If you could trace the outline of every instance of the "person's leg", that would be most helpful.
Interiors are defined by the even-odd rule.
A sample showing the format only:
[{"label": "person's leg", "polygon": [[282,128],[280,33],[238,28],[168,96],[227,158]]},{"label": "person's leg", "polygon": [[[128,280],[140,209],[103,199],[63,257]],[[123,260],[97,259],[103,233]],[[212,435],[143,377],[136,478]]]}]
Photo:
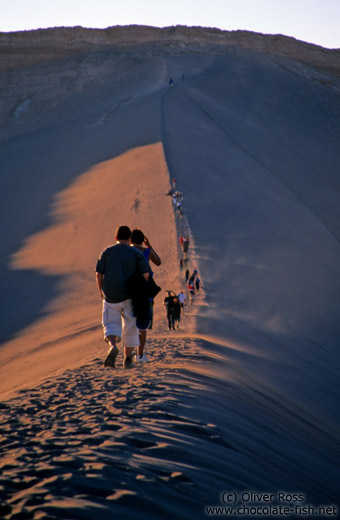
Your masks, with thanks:
[{"label": "person's leg", "polygon": [[105,337],[105,341],[110,345],[116,344],[120,342],[120,337],[115,335],[109,335]]},{"label": "person's leg", "polygon": [[134,351],[136,347],[124,347],[124,365],[126,368],[132,365],[132,361],[133,351]]},{"label": "person's leg", "polygon": [[136,350],[139,344],[139,331],[136,325],[136,319],[133,314],[132,304],[131,300],[125,300],[123,303],[122,322],[123,331],[122,335],[122,339],[124,346],[124,355],[125,359],[129,364],[132,360],[133,352]]},{"label": "person's leg", "polygon": [[113,304],[103,301],[102,319],[102,323],[104,336],[106,342],[110,343],[118,343],[121,341],[122,329],[121,314],[120,303]]},{"label": "person's leg", "polygon": [[149,360],[145,354],[145,347],[147,335],[147,330],[152,330],[153,322],[153,308],[154,304],[153,300],[150,300],[149,305],[149,321],[147,329],[143,329],[145,328],[139,330],[139,346],[137,347],[137,351],[136,360],[139,361],[143,361],[148,362]]},{"label": "person's leg", "polygon": [[170,329],[172,325],[173,330],[174,328],[175,330],[175,315],[173,311],[171,313],[171,319],[170,317],[171,324]]},{"label": "person's leg", "polygon": [[169,311],[167,313],[168,325],[169,331],[171,328],[171,312]]},{"label": "person's leg", "polygon": [[144,349],[146,341],[147,331],[145,330],[140,330],[139,333],[139,345],[137,348],[137,355],[140,357],[142,357],[144,352]]},{"label": "person's leg", "polygon": [[118,347],[114,344],[111,344],[110,348],[104,361],[104,366],[114,368],[115,366],[115,361],[118,355],[119,351]]},{"label": "person's leg", "polygon": [[177,313],[176,318],[177,325],[177,329],[179,329],[180,323],[180,313]]},{"label": "person's leg", "polygon": [[122,333],[121,328],[121,322],[120,311],[118,307],[119,304],[110,304],[106,302],[103,302],[103,306],[102,321],[103,329],[105,340],[110,346],[107,356],[104,362],[104,366],[111,367],[113,368],[115,365],[115,360],[119,352],[118,348],[116,344],[119,340]]}]

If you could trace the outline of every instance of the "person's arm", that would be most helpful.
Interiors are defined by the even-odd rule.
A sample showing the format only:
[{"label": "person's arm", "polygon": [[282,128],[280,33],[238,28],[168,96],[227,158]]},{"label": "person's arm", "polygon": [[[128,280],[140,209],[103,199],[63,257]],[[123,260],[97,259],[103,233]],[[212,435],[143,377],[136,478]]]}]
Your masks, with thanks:
[{"label": "person's arm", "polygon": [[143,276],[146,281],[148,281],[151,273],[152,273],[149,263],[146,259],[143,253],[137,249],[136,250],[137,256],[136,261],[137,259],[137,265],[136,263],[137,268],[137,272]]},{"label": "person's arm", "polygon": [[152,247],[147,237],[144,237],[144,242],[146,246],[150,248],[150,254],[149,258],[156,266],[160,266],[161,264],[161,260],[160,258]]},{"label": "person's arm", "polygon": [[103,299],[104,296],[102,291],[103,281],[104,275],[100,273],[96,272],[96,277],[97,285],[101,299]]}]

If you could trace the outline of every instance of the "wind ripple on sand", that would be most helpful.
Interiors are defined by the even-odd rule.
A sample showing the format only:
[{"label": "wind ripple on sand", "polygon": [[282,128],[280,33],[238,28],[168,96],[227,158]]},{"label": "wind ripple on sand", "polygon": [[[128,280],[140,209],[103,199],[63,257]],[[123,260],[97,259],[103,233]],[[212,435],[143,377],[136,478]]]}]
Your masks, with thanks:
[{"label": "wind ripple on sand", "polygon": [[[124,512],[124,518],[134,518],[138,509],[139,518],[158,518],[191,517],[194,510],[202,512],[202,495],[207,491],[194,481],[201,472],[199,453],[214,453],[217,446],[226,448],[225,442],[215,426],[189,416],[190,403],[202,385],[197,378],[185,374],[184,366],[189,357],[191,364],[199,363],[201,356],[197,340],[169,339],[153,340],[152,345],[153,362],[147,365],[138,365],[127,371],[119,365],[114,371],[102,368],[102,360],[96,359],[92,364],[80,369],[67,371],[62,377],[52,380],[33,390],[25,390],[16,398],[2,405],[3,425],[1,429],[1,449],[2,453],[0,486],[2,498],[0,516],[5,519],[20,518],[49,519],[94,518],[98,514],[102,518],[112,518],[112,511]],[[204,471],[211,471],[210,479],[214,480],[214,455]],[[183,371],[183,378],[177,375]]]},{"label": "wind ripple on sand", "polygon": [[307,499],[331,504],[337,495],[338,484],[336,458],[338,442],[329,431],[325,431],[294,403],[289,403],[274,386],[253,376],[266,361],[260,355],[193,337],[175,331],[149,340],[147,350],[153,362],[134,366],[131,370],[123,370],[121,356],[117,360],[117,369],[103,369],[101,358],[82,368],[70,370],[34,389],[21,391],[19,396],[1,405],[2,424],[0,434],[1,464],[0,490],[1,494],[0,517],[6,520],[22,519],[65,520],[103,518],[146,519],[205,518],[204,507],[218,502],[224,489],[274,491],[280,489],[300,489]]}]

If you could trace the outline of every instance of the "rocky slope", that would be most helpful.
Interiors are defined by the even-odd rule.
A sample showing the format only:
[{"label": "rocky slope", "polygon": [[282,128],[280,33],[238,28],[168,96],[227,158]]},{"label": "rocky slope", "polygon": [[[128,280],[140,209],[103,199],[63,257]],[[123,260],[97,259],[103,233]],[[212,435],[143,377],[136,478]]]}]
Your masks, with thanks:
[{"label": "rocky slope", "polygon": [[[157,88],[168,83],[170,75],[180,76],[203,70],[212,57],[227,55],[231,53],[253,52],[277,59],[289,60],[290,64],[297,62],[311,67],[316,80],[331,88],[337,88],[337,78],[340,74],[340,50],[330,50],[279,35],[273,36],[241,31],[229,32],[213,29],[177,26],[164,29],[139,26],[118,27],[101,30],[80,28],[58,28],[0,34],[0,139],[54,123],[79,112],[80,105],[88,104],[89,108],[93,104],[93,100],[122,90],[122,81],[132,87],[120,98],[119,103],[123,102],[135,93],[143,89],[143,84],[153,84]],[[196,59],[195,71],[186,69],[185,60],[189,56]],[[169,61],[177,60],[176,69],[169,67]]]},{"label": "rocky slope", "polygon": [[46,61],[54,60],[62,57],[95,50],[121,50],[138,45],[152,46],[149,52],[194,52],[203,53],[208,52],[219,53],[228,52],[230,47],[235,46],[285,56],[317,66],[336,74],[340,74],[340,49],[331,50],[280,35],[266,35],[243,31],[222,31],[218,29],[180,26],[163,28],[158,28],[143,26],[118,26],[105,29],[86,29],[81,27],[44,29],[0,34],[0,45],[1,51],[0,70]]}]

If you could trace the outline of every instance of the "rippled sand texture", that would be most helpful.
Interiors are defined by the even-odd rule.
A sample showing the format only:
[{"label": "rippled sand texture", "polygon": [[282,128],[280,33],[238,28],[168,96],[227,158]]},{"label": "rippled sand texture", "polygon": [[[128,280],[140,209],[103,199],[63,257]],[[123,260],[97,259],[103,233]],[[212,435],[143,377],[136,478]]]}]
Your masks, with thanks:
[{"label": "rippled sand texture", "polygon": [[[277,483],[284,489],[299,489],[310,503],[335,503],[337,490],[337,437],[313,425],[312,418],[302,418],[299,410],[276,394],[268,390],[255,375],[246,370],[254,361],[254,355],[231,348],[227,359],[225,346],[197,339],[165,338],[151,341],[149,350],[154,362],[125,371],[119,363],[115,371],[102,369],[102,359],[97,359],[82,368],[66,371],[63,376],[49,380],[34,390],[22,390],[17,398],[2,405],[1,447],[3,454],[1,465],[2,518],[90,519],[97,515],[111,519],[113,514],[125,518],[204,518],[204,507],[218,503],[222,492],[233,489],[277,491]],[[325,465],[332,480],[320,479],[320,473],[325,474]],[[259,356],[255,366],[261,366],[264,360]]]},{"label": "rippled sand texture", "polygon": [[[196,390],[188,391],[184,384],[192,378],[183,378],[175,385],[173,379],[178,371],[185,370],[185,362],[195,363],[195,350],[198,356],[199,348],[191,340],[154,341],[152,349],[153,363],[147,366],[138,366],[128,371],[118,367],[114,373],[110,370],[104,371],[100,359],[80,369],[66,372],[64,376],[46,383],[34,390],[22,391],[17,399],[3,406],[2,412],[6,416],[6,425],[2,430],[2,448],[5,455],[1,463],[2,474],[1,481],[3,503],[1,512],[5,517],[25,511],[28,518],[92,518],[97,514],[104,518],[111,518],[115,512],[125,518],[132,518],[139,513],[139,518],[150,518],[180,516],[183,512],[192,513],[197,507],[195,479],[200,475],[200,455],[196,449],[206,451],[205,444],[225,446],[216,426],[186,414],[191,405],[185,403]],[[195,438],[202,439],[195,449],[191,454],[190,446]],[[171,349],[171,355],[167,357],[164,345]]]}]

